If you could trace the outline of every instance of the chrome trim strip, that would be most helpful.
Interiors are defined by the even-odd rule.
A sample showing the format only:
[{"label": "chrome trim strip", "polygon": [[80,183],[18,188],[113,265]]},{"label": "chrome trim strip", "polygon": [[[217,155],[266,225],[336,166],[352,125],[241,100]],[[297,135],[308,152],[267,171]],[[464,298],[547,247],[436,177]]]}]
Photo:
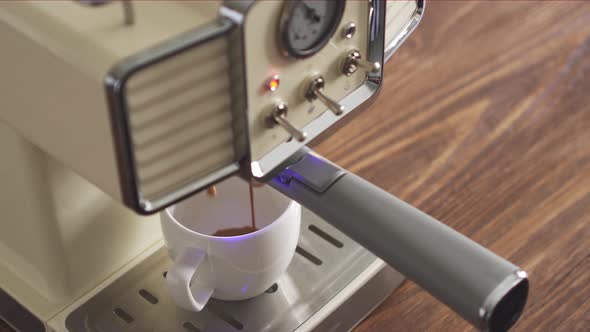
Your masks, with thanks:
[{"label": "chrome trim strip", "polygon": [[408,23],[396,37],[385,47],[384,56],[384,63],[388,62],[394,53],[416,28],[420,22],[423,16],[425,9],[425,0],[416,0],[417,4],[417,9],[412,18]]},{"label": "chrome trim strip", "polygon": [[172,193],[151,201],[141,196],[138,185],[138,174],[136,174],[136,163],[132,148],[133,144],[130,131],[128,109],[125,92],[125,85],[130,77],[143,69],[186,51],[227,33],[235,26],[232,21],[225,19],[221,19],[213,23],[203,26],[157,45],[125,59],[113,67],[104,79],[104,83],[110,115],[114,146],[117,160],[121,193],[124,204],[141,214],[150,214],[158,211],[223,178],[238,172],[239,168],[238,162],[227,165],[211,175],[190,183]]},{"label": "chrome trim strip", "polygon": [[238,42],[234,44],[230,45],[230,52],[241,55],[239,63],[233,64],[241,67],[241,73],[243,78],[239,87],[236,83],[236,89],[241,89],[242,94],[236,105],[232,100],[232,109],[233,115],[239,118],[243,123],[242,127],[238,130],[241,140],[234,142],[238,152],[245,156],[239,160],[239,174],[248,180],[251,176],[250,167],[250,143],[249,120],[247,86],[246,61],[244,41],[244,27],[245,17],[255,3],[255,0],[225,0],[220,8],[219,14],[226,19],[232,21],[235,25],[235,29],[234,33]]}]

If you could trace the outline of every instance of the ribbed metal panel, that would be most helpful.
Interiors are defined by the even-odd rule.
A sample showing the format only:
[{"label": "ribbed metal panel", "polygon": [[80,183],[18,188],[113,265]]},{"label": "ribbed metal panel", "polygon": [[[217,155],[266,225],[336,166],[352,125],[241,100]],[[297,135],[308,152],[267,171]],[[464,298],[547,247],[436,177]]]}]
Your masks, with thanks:
[{"label": "ribbed metal panel", "polygon": [[394,1],[390,0],[386,2],[386,17],[385,40],[386,49],[389,44],[395,39],[417,10],[417,4],[415,0],[401,1],[396,0]]},{"label": "ribbed metal panel", "polygon": [[168,193],[176,188],[210,173],[232,162],[235,158],[233,136],[229,73],[228,44],[226,38],[219,38],[180,54],[140,71],[131,77],[126,86],[127,103],[129,114],[129,123],[138,177],[138,185],[142,196],[147,199],[153,199]]}]

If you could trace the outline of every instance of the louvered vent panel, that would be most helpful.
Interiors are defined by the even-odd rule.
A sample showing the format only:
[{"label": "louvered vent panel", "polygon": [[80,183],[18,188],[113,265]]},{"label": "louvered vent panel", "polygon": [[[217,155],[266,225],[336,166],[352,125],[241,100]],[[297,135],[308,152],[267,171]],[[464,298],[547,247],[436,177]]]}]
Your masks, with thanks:
[{"label": "louvered vent panel", "polygon": [[235,157],[233,139],[227,39],[219,38],[140,71],[131,77],[126,86],[127,103],[129,112],[129,124],[133,145],[138,177],[138,186],[143,197],[147,199],[154,199],[173,191],[177,188],[213,172],[234,161]]},{"label": "louvered vent panel", "polygon": [[391,1],[386,1],[386,18],[385,41],[386,49],[399,34],[412,17],[416,11],[417,7],[416,1],[413,0],[409,1],[397,1],[399,0]]}]

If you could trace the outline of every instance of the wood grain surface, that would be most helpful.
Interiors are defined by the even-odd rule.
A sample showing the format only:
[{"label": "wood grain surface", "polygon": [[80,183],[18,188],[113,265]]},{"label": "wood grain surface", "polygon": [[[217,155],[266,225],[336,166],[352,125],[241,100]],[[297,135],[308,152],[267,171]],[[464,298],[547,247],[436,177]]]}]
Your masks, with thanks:
[{"label": "wood grain surface", "polygon": [[[316,147],[319,152],[460,231],[523,268],[530,273],[531,289],[528,306],[514,331],[590,331],[590,3],[568,1],[562,2],[532,2],[429,1],[422,24],[385,67],[385,85],[378,100],[361,115]],[[379,331],[466,331],[474,329],[414,284],[407,281],[354,330],[358,332]],[[0,331],[12,331],[6,327],[0,323]]]},{"label": "wood grain surface", "polygon": [[[416,32],[385,66],[385,84],[377,103],[317,148],[323,154],[460,231],[523,268],[530,273],[531,290],[528,305],[514,331],[590,331],[590,2],[523,2],[429,1],[424,19]],[[410,281],[406,282],[354,331],[360,332],[377,331],[467,331],[473,328]]]}]

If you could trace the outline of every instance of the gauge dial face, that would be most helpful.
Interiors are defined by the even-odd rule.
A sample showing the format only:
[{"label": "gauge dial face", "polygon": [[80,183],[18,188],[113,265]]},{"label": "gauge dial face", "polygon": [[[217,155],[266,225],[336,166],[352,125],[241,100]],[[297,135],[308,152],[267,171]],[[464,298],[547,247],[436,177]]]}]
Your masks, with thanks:
[{"label": "gauge dial face", "polygon": [[318,52],[328,42],[340,23],[344,10],[345,2],[342,0],[301,0],[297,1],[287,1],[283,9],[280,25],[280,43],[283,49],[290,55],[296,58],[302,58],[310,56]]}]

